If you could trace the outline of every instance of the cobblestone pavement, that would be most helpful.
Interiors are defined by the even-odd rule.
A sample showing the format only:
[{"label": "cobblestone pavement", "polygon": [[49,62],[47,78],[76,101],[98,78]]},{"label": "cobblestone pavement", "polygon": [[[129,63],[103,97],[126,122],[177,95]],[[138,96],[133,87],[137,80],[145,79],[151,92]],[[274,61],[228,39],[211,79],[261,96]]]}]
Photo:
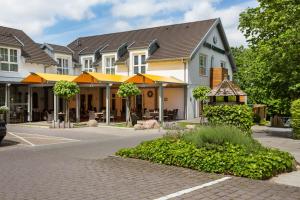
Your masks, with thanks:
[{"label": "cobblestone pavement", "polygon": [[[112,150],[107,147],[112,147],[116,149],[122,147],[122,143],[134,140],[127,137],[116,139],[115,136],[112,140],[98,141],[82,141],[74,143],[53,145],[46,148],[40,147],[36,148],[24,147],[17,148],[0,151],[0,200],[82,200],[101,199],[108,200],[113,199],[132,200],[155,199],[182,190],[203,184],[224,177],[223,175],[203,173],[187,169],[156,164],[145,161],[132,159],[125,159],[108,156]],[[300,199],[300,188],[276,184],[266,181],[258,181],[233,177],[223,182],[204,188],[197,190],[174,199],[262,199],[296,199]],[[96,153],[92,151],[99,151],[99,155],[96,159]],[[105,154],[100,150],[109,149]],[[101,148],[95,148],[95,146],[101,146]],[[89,157],[90,152],[93,156]]]}]

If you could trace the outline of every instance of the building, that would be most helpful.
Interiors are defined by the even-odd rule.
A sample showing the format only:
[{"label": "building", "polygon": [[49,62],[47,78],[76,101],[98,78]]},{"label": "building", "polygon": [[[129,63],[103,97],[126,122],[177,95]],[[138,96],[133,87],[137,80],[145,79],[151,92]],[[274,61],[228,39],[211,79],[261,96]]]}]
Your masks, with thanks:
[{"label": "building", "polygon": [[[164,90],[163,100],[164,108],[169,110],[178,109],[178,114],[177,119],[190,119],[199,116],[199,103],[192,97],[192,90],[199,85],[212,86],[222,81],[222,77],[226,76],[230,80],[232,80],[232,74],[236,67],[234,62],[226,36],[219,18],[208,20],[150,28],[116,33],[77,38],[66,47],[47,43],[33,45],[40,48],[39,53],[51,63],[43,63],[42,67],[37,66],[32,68],[23,73],[25,77],[30,72],[42,72],[75,75],[80,75],[83,71],[88,72],[94,72],[97,74],[108,74],[126,77],[131,77],[137,74],[143,74],[156,75],[164,77],[169,77],[184,83],[180,85],[172,84],[163,84]],[[105,101],[106,87],[98,87],[94,84],[80,83],[81,89],[81,93],[79,98],[80,104],[80,112],[84,114],[90,110],[103,110],[106,106]],[[136,112],[141,113],[146,109],[151,110],[158,109],[159,105],[158,96],[159,90],[157,85],[153,84],[138,84],[142,91],[142,95],[136,97],[133,101],[133,108]],[[110,93],[110,109],[116,111],[116,116],[121,118],[124,114],[125,101],[116,95],[118,84],[114,84],[111,88]],[[50,93],[51,85],[44,86],[44,94],[39,97],[39,102],[46,98],[46,92],[48,95],[49,102],[43,106],[39,106],[39,112],[43,109],[49,109],[54,103]],[[75,109],[76,105],[75,100],[69,105]],[[39,71],[40,68],[45,71]]]},{"label": "building", "polygon": [[[11,110],[11,121],[17,118],[23,119],[27,118],[28,86],[21,84],[21,80],[31,72],[56,73],[56,61],[50,57],[27,35],[23,31],[15,29],[0,26],[0,105],[8,105]],[[37,94],[40,94],[40,99],[44,98],[41,89],[36,88],[34,92],[34,107],[36,108],[40,107],[37,98]]]}]

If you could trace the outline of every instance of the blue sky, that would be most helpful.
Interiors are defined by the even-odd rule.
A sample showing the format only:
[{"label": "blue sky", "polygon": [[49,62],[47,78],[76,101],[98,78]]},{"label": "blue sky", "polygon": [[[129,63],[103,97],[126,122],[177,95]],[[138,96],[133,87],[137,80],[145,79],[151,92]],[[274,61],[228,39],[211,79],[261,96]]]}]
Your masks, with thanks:
[{"label": "blue sky", "polygon": [[242,44],[246,44],[245,39],[241,33],[237,30],[239,13],[249,7],[257,6],[256,0],[182,0],[96,0],[53,0],[49,1],[45,0],[29,0],[25,1],[21,0],[0,0],[1,5],[10,9],[3,9],[0,15],[0,25],[13,27],[22,29],[35,40],[38,42],[45,42],[66,45],[78,37],[143,28],[169,24],[208,19],[213,18],[220,17],[228,37],[229,42],[233,46],[237,46]]}]

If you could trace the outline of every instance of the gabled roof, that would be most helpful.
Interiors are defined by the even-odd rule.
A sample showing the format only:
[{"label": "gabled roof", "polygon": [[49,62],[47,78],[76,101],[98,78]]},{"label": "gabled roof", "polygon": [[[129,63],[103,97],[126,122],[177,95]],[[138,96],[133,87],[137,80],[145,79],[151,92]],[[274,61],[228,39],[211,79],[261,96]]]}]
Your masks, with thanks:
[{"label": "gabled roof", "polygon": [[149,28],[115,33],[94,36],[82,37],[77,39],[68,45],[75,53],[80,55],[93,54],[101,46],[107,45],[101,52],[116,52],[121,45],[125,43],[132,44],[129,48],[139,49],[140,48],[147,48],[152,41],[155,40],[159,41],[159,48],[149,56],[148,60],[165,59],[170,59],[189,58],[194,50],[202,39],[206,36],[206,34],[218,19],[210,19],[208,20],[193,22]]},{"label": "gabled roof", "polygon": [[[25,57],[25,61],[28,63],[32,63],[48,65],[57,65],[56,61],[55,61],[41,49],[40,49],[39,45],[34,42],[28,35],[21,30],[6,27],[0,26],[0,34],[5,35],[10,35],[12,36],[22,44],[21,48],[22,52],[22,56]],[[12,43],[9,45],[18,44],[16,43],[18,42],[11,40],[7,43]],[[2,38],[3,41],[6,38]]]},{"label": "gabled roof", "polygon": [[73,51],[69,48],[66,46],[59,45],[55,44],[45,43],[44,44],[40,44],[40,45],[42,49],[46,47],[50,49],[50,50],[55,52],[56,53],[60,53],[72,55],[73,53]]},{"label": "gabled roof", "polygon": [[238,86],[231,81],[229,81],[226,77],[222,82],[210,91],[210,93],[206,96],[246,96],[247,94],[241,90]]},{"label": "gabled roof", "polygon": [[9,46],[10,47],[17,47],[21,48],[23,45],[16,37],[10,34],[6,34],[0,33],[0,44]]}]

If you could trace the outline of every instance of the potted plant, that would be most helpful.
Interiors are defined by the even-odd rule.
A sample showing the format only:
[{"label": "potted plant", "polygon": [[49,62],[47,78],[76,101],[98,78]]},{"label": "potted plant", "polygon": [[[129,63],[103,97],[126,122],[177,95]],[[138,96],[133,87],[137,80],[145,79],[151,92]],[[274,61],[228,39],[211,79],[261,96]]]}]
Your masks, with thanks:
[{"label": "potted plant", "polygon": [[10,109],[6,106],[1,106],[0,109],[0,119],[1,121],[4,120],[4,116],[9,110]]}]

